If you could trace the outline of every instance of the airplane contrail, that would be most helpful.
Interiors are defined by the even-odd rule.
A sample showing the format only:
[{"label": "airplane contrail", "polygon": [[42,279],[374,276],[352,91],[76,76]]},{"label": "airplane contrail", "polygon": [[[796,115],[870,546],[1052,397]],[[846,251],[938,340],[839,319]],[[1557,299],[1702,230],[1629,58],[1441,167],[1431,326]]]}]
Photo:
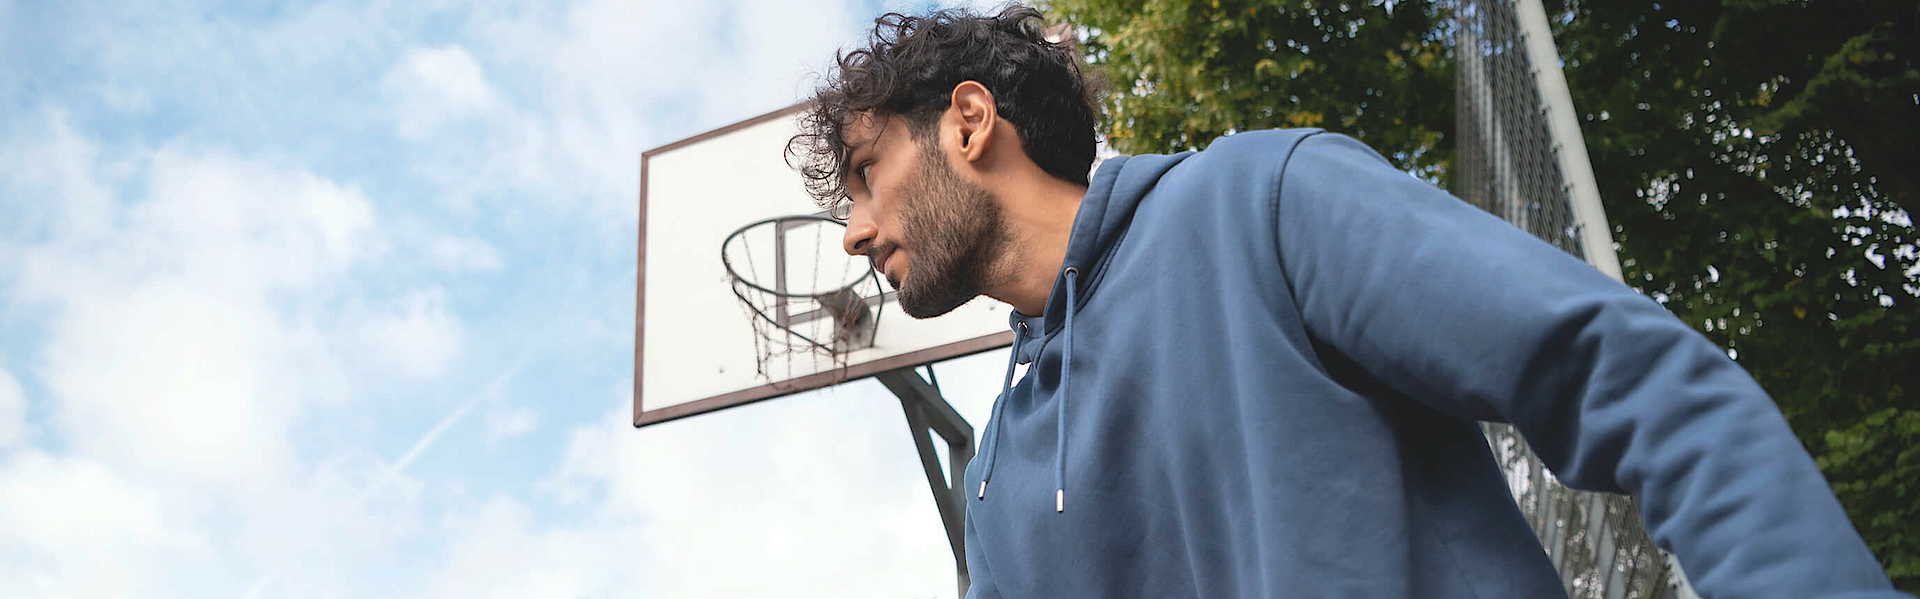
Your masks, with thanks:
[{"label": "airplane contrail", "polygon": [[[529,347],[520,353],[509,367],[491,380],[474,397],[455,409],[429,429],[404,453],[387,467],[379,478],[363,490],[355,500],[351,509],[357,509],[369,499],[395,481],[410,463],[427,449],[432,446],[443,433],[464,417],[477,405],[494,397],[496,392],[526,364],[534,353],[533,347]],[[241,599],[254,599],[268,586],[277,580],[277,571],[270,571],[241,595]]]},{"label": "airplane contrail", "polygon": [[[426,431],[421,436],[410,448],[388,466],[379,479],[370,484],[354,501],[353,509],[358,509],[364,502],[396,480],[410,463],[434,444],[442,434],[463,418],[477,405],[492,398],[509,380],[519,372],[543,344],[527,343],[531,330],[518,343],[525,348],[504,371],[494,377],[469,400],[455,409]],[[254,599],[278,578],[278,568],[269,571],[240,595],[240,599]],[[624,279],[630,282],[638,275],[638,264],[628,270]],[[574,297],[584,281],[575,283],[565,297]],[[621,286],[622,291],[631,287]]]}]

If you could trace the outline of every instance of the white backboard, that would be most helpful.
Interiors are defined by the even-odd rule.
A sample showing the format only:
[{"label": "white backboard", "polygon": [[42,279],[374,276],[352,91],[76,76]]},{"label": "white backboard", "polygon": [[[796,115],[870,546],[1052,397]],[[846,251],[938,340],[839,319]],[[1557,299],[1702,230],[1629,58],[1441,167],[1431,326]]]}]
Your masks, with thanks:
[{"label": "white backboard", "polygon": [[[1009,345],[1013,337],[1006,325],[1009,307],[983,297],[936,319],[918,320],[908,317],[883,296],[872,303],[883,304],[871,346],[836,357],[802,357],[775,361],[763,375],[759,367],[751,313],[736,296],[720,257],[723,240],[743,226],[770,218],[818,213],[798,174],[787,165],[783,149],[796,131],[800,104],[645,151],[641,158],[639,202],[639,279],[637,284],[634,425],[643,426],[741,405]],[[807,238],[784,260],[796,274],[827,264],[829,279],[844,276],[846,256],[837,250],[840,226],[826,225],[834,240]],[[876,297],[884,283],[869,289]],[[868,269],[864,260],[856,260],[857,268]],[[832,249],[834,256],[811,254]]]}]

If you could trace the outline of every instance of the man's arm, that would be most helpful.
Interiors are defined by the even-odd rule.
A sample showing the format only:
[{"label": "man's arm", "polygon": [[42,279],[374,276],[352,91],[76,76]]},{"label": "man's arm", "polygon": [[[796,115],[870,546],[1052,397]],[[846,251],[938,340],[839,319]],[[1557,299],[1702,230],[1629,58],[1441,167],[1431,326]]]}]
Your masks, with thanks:
[{"label": "man's arm", "polygon": [[1819,597],[1878,590],[1866,596],[1899,597],[1843,513],[1826,482],[1764,391],[1719,348],[1648,299],[1545,243],[1394,168],[1370,149],[1344,135],[1320,134],[1301,143],[1285,166],[1276,197],[1281,264],[1309,331],[1403,393],[1457,417],[1512,422],[1560,479],[1579,489],[1633,493],[1656,542],[1677,555],[1693,585],[1706,597]]}]

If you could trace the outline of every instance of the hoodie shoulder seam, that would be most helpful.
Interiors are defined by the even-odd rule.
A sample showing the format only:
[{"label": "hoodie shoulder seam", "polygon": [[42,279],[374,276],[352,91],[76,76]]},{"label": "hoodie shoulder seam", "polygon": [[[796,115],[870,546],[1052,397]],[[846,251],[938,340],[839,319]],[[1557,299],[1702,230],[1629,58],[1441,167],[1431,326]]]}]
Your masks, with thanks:
[{"label": "hoodie shoulder seam", "polygon": [[1316,129],[1298,137],[1287,147],[1266,187],[1269,194],[1268,206],[1272,219],[1269,230],[1273,233],[1274,254],[1281,276],[1281,281],[1285,286],[1289,297],[1297,299],[1298,296],[1293,286],[1292,278],[1287,272],[1286,261],[1281,255],[1281,244],[1279,238],[1282,229],[1281,198],[1284,191],[1285,174],[1295,155],[1307,140],[1324,133],[1324,130]]}]

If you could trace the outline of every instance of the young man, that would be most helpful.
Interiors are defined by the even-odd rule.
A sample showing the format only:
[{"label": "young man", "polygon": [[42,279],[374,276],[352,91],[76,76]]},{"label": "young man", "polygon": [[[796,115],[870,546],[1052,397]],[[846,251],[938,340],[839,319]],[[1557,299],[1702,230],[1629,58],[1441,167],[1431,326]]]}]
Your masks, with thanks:
[{"label": "young man", "polygon": [[990,17],[958,12],[881,17],[869,46],[843,54],[789,150],[817,198],[848,215],[847,252],[866,256],[895,287],[902,310],[920,319],[940,315],[982,294],[1015,307],[1013,360],[1033,366],[998,398],[968,476],[967,561],[974,597],[1564,597],[1555,572],[1509,495],[1476,421],[1513,422],[1562,481],[1579,488],[1635,494],[1654,539],[1674,551],[1703,597],[1898,597],[1767,395],[1720,350],[1658,306],[1577,260],[1403,173],[1353,139],[1313,130],[1259,131],[1222,138],[1202,153],[1111,158],[1088,180],[1095,152],[1093,96],[1070,49],[1043,40],[1038,12],[1017,7]]}]

